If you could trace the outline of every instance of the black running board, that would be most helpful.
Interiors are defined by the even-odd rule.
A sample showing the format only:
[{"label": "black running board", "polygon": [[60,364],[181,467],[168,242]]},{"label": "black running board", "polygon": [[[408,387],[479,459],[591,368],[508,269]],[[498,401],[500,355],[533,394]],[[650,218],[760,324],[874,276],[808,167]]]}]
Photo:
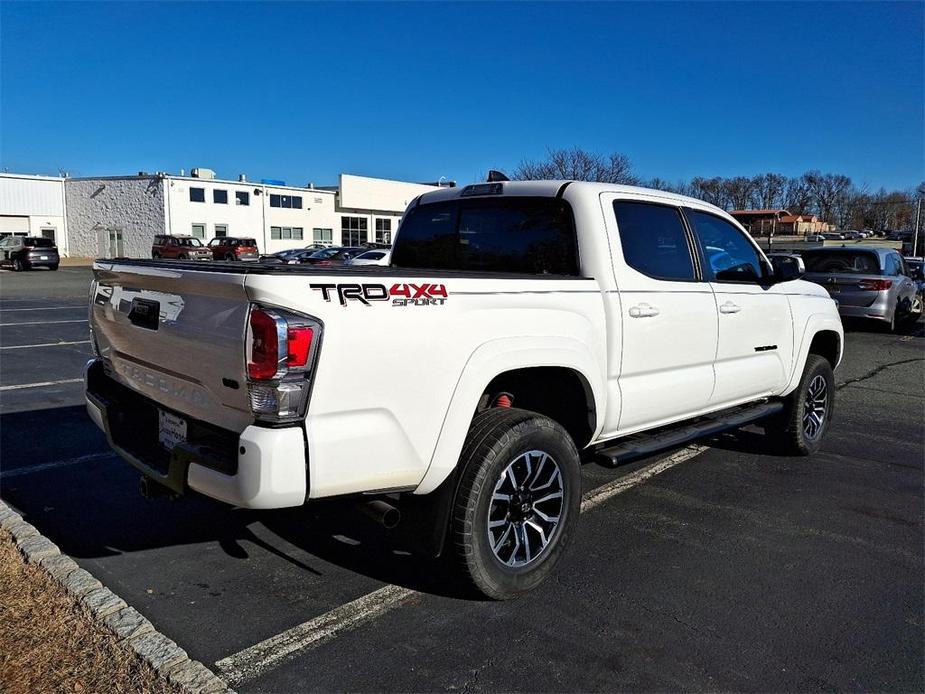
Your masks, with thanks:
[{"label": "black running board", "polygon": [[783,409],[783,402],[777,400],[743,406],[717,412],[703,417],[647,432],[631,435],[618,440],[614,445],[602,447],[594,452],[596,458],[601,463],[614,466],[698,439],[717,434],[727,430],[734,429],[779,412]]}]

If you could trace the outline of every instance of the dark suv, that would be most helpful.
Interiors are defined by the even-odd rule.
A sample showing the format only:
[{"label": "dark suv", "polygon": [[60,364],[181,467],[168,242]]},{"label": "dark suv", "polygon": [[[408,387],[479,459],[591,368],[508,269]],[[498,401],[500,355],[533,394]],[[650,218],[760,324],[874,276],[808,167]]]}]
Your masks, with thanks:
[{"label": "dark suv", "polygon": [[209,242],[208,247],[211,251],[215,260],[224,260],[228,261],[241,260],[259,260],[259,252],[255,238],[218,237],[213,239]]},{"label": "dark suv", "polygon": [[164,258],[171,259],[211,260],[212,254],[201,242],[197,237],[188,236],[156,235],[152,247],[151,254],[154,259]]},{"label": "dark suv", "polygon": [[46,267],[52,270],[57,270],[59,265],[59,253],[54,241],[45,237],[12,236],[0,239],[0,265],[10,265],[14,271],[18,271],[40,267]]}]

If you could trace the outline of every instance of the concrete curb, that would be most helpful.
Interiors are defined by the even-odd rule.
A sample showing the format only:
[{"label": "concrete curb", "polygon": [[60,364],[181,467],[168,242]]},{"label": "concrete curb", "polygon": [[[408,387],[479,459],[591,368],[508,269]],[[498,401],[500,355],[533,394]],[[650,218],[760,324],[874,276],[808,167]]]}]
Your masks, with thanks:
[{"label": "concrete curb", "polygon": [[190,659],[187,653],[174,642],[156,630],[153,624],[111,591],[41,534],[0,499],[0,527],[10,532],[20,552],[28,562],[40,566],[79,604],[90,613],[95,621],[106,628],[125,646],[131,649],[160,675],[184,691],[193,694],[234,694],[226,683],[200,662]]}]

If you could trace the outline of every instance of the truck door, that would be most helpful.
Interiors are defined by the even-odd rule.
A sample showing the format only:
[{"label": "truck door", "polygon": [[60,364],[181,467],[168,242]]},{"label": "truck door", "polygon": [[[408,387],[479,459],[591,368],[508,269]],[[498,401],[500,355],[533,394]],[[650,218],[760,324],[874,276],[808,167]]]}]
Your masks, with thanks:
[{"label": "truck door", "polygon": [[698,210],[686,209],[685,213],[702,251],[705,278],[711,280],[718,314],[719,334],[716,364],[716,386],[710,403],[717,406],[730,405],[738,401],[779,393],[788,382],[793,354],[793,330],[789,301],[786,295],[786,285],[774,285],[767,282],[772,270],[755,245],[742,230],[719,216]]},{"label": "truck door", "polygon": [[608,409],[605,434],[624,433],[681,419],[707,408],[714,385],[713,364],[717,346],[717,314],[712,289],[708,283],[698,279],[694,242],[685,224],[681,210],[677,206],[623,199],[617,194],[604,194],[602,198],[617,290],[606,295],[613,330],[622,330],[622,341],[610,355],[611,360],[620,360],[617,393],[611,392],[621,403],[619,414]]}]

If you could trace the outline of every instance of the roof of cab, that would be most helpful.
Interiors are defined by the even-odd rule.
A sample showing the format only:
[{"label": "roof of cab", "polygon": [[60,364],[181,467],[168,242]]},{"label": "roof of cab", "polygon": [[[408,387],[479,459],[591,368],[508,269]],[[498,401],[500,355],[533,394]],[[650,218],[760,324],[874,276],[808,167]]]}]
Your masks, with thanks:
[{"label": "roof of cab", "polygon": [[[498,193],[487,193],[488,186],[500,185],[502,190],[501,195],[516,196],[554,197],[562,191],[569,190],[570,194],[580,190],[595,196],[605,193],[614,193],[645,200],[645,199],[677,205],[689,206],[714,210],[728,216],[728,212],[701,200],[661,190],[620,184],[562,180],[538,180],[536,181],[509,181],[493,183],[477,183],[429,192],[420,196],[419,203],[431,203],[465,197],[492,197]],[[486,194],[472,193],[471,188],[485,186]]]}]

